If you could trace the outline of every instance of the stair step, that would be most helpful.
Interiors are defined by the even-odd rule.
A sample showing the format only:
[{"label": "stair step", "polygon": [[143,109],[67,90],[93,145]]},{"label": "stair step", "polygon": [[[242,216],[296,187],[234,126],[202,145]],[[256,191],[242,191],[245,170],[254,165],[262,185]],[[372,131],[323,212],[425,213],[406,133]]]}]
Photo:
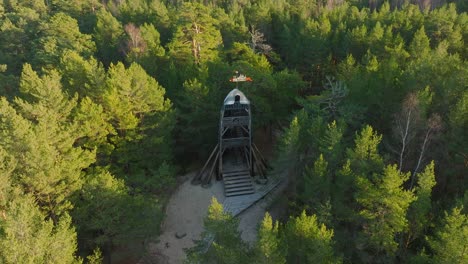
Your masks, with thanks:
[{"label": "stair step", "polygon": [[248,176],[246,176],[242,177],[224,178],[224,182],[229,182],[243,180],[252,180],[252,177]]},{"label": "stair step", "polygon": [[252,191],[244,191],[232,193],[227,193],[224,195],[229,196],[234,196],[245,195],[254,193],[254,190],[250,190]]},{"label": "stair step", "polygon": [[224,177],[224,181],[229,181],[243,179],[252,179],[252,177],[248,175],[244,175],[242,176],[226,177]]},{"label": "stair step", "polygon": [[237,181],[224,182],[224,186],[227,187],[225,186],[230,186],[238,184],[243,184],[247,183],[253,186],[252,181],[248,180],[242,180],[244,181],[239,180]]},{"label": "stair step", "polygon": [[225,188],[233,188],[243,186],[252,186],[252,182],[250,181],[244,181],[246,182],[230,183],[225,184]]},{"label": "stair step", "polygon": [[238,168],[237,170],[233,168],[233,170],[223,172],[223,176],[224,188],[225,196],[237,196],[250,194],[255,193],[255,190],[250,172],[249,170],[245,168]]},{"label": "stair step", "polygon": [[238,175],[228,176],[224,176],[224,179],[227,180],[239,179],[244,178],[251,178],[251,176],[247,174],[243,174],[245,175]]},{"label": "stair step", "polygon": [[244,186],[240,187],[230,188],[225,188],[225,193],[229,193],[241,191],[254,190],[253,186]]},{"label": "stair step", "polygon": [[245,174],[250,175],[250,174],[249,170],[238,170],[240,171],[235,171],[223,172],[223,176],[228,176],[241,175]]}]

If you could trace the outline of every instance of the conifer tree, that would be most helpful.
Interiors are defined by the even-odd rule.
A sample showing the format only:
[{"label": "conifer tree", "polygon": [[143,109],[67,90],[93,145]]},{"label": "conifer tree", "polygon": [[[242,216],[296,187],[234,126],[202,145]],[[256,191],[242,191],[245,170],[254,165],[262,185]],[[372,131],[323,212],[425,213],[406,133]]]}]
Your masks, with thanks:
[{"label": "conifer tree", "polygon": [[97,20],[93,35],[95,40],[98,52],[98,56],[104,65],[108,66],[112,62],[122,61],[123,57],[121,53],[122,43],[125,35],[122,24],[108,11],[104,8],[100,8],[96,14]]},{"label": "conifer tree", "polygon": [[82,187],[74,198],[75,208],[72,212],[73,219],[77,224],[77,230],[84,242],[82,247],[87,250],[92,250],[99,246],[108,257],[111,252],[112,247],[130,240],[152,237],[158,229],[158,225],[162,217],[159,205],[155,200],[150,197],[144,197],[138,194],[131,195],[128,188],[123,180],[117,179],[107,171],[101,168],[90,170],[85,180]]},{"label": "conifer tree", "polygon": [[272,264],[285,264],[286,262],[284,249],[282,247],[281,241],[278,230],[279,226],[278,222],[273,222],[273,221],[269,213],[267,212],[264,217],[259,229],[258,234],[258,240],[255,251],[256,253],[256,259],[255,263]]},{"label": "conifer tree", "polygon": [[407,211],[410,205],[415,199],[414,194],[410,191],[403,190],[403,183],[409,179],[409,173],[404,174],[399,171],[396,165],[388,165],[381,175],[374,174],[373,178],[358,177],[357,183],[359,188],[356,195],[356,199],[361,207],[359,214],[362,218],[362,231],[364,236],[361,242],[364,247],[376,258],[372,261],[379,261],[378,257],[391,258],[396,251],[398,243],[395,240],[396,235],[401,233],[407,230],[408,224],[406,217]]},{"label": "conifer tree", "polygon": [[20,194],[13,199],[9,201],[4,212],[4,218],[0,218],[0,262],[7,264],[20,263],[80,263],[81,261],[75,257],[77,246],[77,239],[75,230],[71,225],[71,218],[66,214],[62,216],[55,225],[51,219],[47,220],[36,204],[32,195]]},{"label": "conifer tree", "polygon": [[222,205],[213,197],[210,207],[208,209],[208,214],[204,221],[205,230],[202,234],[202,239],[196,242],[196,246],[188,251],[188,263],[221,263],[225,264],[246,263],[253,257],[246,244],[242,240],[238,228],[238,219],[233,217],[228,213],[224,212]]},{"label": "conifer tree", "polygon": [[287,246],[287,255],[286,257],[287,263],[338,263],[342,261],[334,255],[333,246],[333,230],[329,230],[326,226],[317,222],[317,218],[315,215],[309,216],[303,211],[300,216],[293,218],[292,216],[286,225],[284,232],[285,232],[285,242],[284,246]]},{"label": "conifer tree", "polygon": [[329,163],[330,171],[336,170],[339,162],[341,162],[341,157],[343,153],[342,141],[344,129],[338,125],[336,121],[332,121],[332,122],[328,124],[323,136],[321,138],[319,142],[319,151],[323,154],[325,158]]},{"label": "conifer tree", "polygon": [[413,58],[418,59],[425,58],[429,53],[431,49],[429,43],[430,45],[430,41],[425,32],[425,29],[423,25],[420,29],[415,32],[414,37],[411,43],[410,42],[409,51],[410,54]]},{"label": "conifer tree", "polygon": [[127,32],[126,58],[130,63],[135,62],[141,65],[150,75],[155,76],[158,71],[163,67],[162,63],[165,63],[166,58],[164,57],[165,53],[165,49],[161,45],[160,38],[160,34],[156,28],[151,24],[145,23],[138,27],[133,24],[129,24],[124,27],[126,34]]},{"label": "conifer tree", "polygon": [[106,90],[102,98],[105,111],[109,114],[110,121],[118,135],[110,139],[115,148],[113,155],[118,165],[114,169],[118,172],[126,174],[130,172],[135,175],[135,179],[155,176],[155,171],[164,161],[169,162],[172,157],[172,149],[171,134],[175,120],[171,107],[171,102],[164,97],[165,91],[154,78],[150,77],[139,64],[133,63],[127,68],[121,63],[111,64],[108,71],[106,81]]},{"label": "conifer tree", "polygon": [[66,14],[62,13],[57,13],[48,20],[41,23],[39,30],[40,34],[35,44],[34,57],[34,61],[37,66],[53,67],[57,65],[62,54],[67,51],[74,51],[86,58],[91,57],[96,48],[94,43],[91,39],[91,35],[82,34],[79,29],[77,21]]},{"label": "conifer tree", "polygon": [[216,59],[218,55],[218,50],[222,42],[220,31],[216,28],[218,21],[212,17],[210,8],[198,3],[184,2],[180,8],[178,9],[176,29],[172,40],[168,45],[169,51],[169,55],[173,58],[180,64],[184,66],[192,64],[198,65]]},{"label": "conifer tree", "polygon": [[99,99],[104,90],[106,73],[102,64],[94,58],[85,59],[85,58],[81,56],[75,51],[67,51],[62,56],[60,60],[60,68],[61,80],[63,84],[63,87],[69,95],[74,95],[76,92],[82,98],[87,96],[91,98],[96,102],[103,103]]},{"label": "conifer tree", "polygon": [[436,183],[435,179],[434,168],[434,161],[427,165],[423,172],[417,174],[417,180],[416,195],[415,200],[410,206],[408,211],[409,231],[404,246],[408,247],[411,242],[418,238],[422,238],[426,230],[430,226],[431,218],[430,213],[432,208],[431,204],[432,190]]},{"label": "conifer tree", "polygon": [[76,99],[69,99],[61,92],[60,78],[57,72],[53,72],[40,78],[29,65],[25,65],[21,79],[20,87],[28,101],[20,99],[15,100],[18,111],[8,102],[4,98],[0,100],[0,117],[2,121],[0,125],[3,134],[0,140],[0,145],[18,161],[11,182],[21,185],[26,192],[34,195],[41,209],[54,219],[72,207],[69,199],[72,194],[82,186],[82,171],[95,161],[95,151],[87,150],[76,144],[78,139],[84,136],[82,128],[72,119],[72,111],[76,106]]},{"label": "conifer tree", "polygon": [[366,125],[358,135],[357,133],[354,142],[355,148],[347,151],[347,155],[351,162],[351,167],[357,174],[370,176],[373,172],[379,172],[383,167],[383,160],[378,151],[378,146],[382,138],[382,135],[378,135],[370,125]]},{"label": "conifer tree", "polygon": [[437,230],[435,236],[428,238],[429,245],[434,253],[434,259],[436,263],[467,263],[468,259],[467,249],[468,233],[468,217],[462,210],[463,208],[458,207],[453,209],[450,213],[445,212],[444,225]]},{"label": "conifer tree", "polygon": [[306,167],[303,177],[304,179],[304,191],[302,195],[302,199],[307,207],[311,207],[317,209],[319,205],[323,205],[327,201],[330,199],[330,176],[328,172],[328,162],[324,158],[322,154],[320,154],[319,158],[314,162],[313,167]]}]

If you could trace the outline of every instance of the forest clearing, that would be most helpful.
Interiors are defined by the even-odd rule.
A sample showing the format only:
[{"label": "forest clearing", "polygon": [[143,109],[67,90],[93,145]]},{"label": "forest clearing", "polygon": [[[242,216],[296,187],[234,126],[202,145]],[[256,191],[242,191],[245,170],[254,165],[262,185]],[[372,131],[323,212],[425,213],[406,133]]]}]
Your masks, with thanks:
[{"label": "forest clearing", "polygon": [[[208,208],[214,196],[221,204],[225,198],[223,192],[223,186],[221,182],[217,182],[207,189],[190,184],[190,180],[194,175],[190,174],[183,177],[188,178],[177,190],[169,202],[166,211],[166,218],[163,224],[162,233],[158,238],[159,242],[156,244],[150,244],[148,249],[149,253],[145,258],[146,259],[156,260],[156,263],[183,263],[186,256],[184,249],[190,248],[194,246],[193,240],[200,240],[203,229],[203,220],[208,212]],[[239,230],[242,234],[242,239],[247,242],[252,243],[256,240],[256,229],[263,218],[267,208],[271,205],[272,198],[284,191],[285,183],[282,186],[274,191],[264,199],[253,205],[240,214],[239,219],[240,219]],[[145,263],[144,259],[139,263]]]}]

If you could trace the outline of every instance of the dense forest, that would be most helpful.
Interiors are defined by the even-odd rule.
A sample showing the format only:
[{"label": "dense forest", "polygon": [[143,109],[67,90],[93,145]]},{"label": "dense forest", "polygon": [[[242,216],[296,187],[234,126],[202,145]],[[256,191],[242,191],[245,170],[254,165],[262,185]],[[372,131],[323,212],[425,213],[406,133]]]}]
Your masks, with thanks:
[{"label": "dense forest", "polygon": [[207,249],[203,238],[188,253],[188,262],[204,263],[468,263],[468,132],[468,1],[396,0],[234,0],[181,1],[172,0],[0,0],[0,263],[99,263],[120,245],[157,237],[165,203],[177,181],[176,175],[199,166],[216,143],[220,103],[233,86],[228,81],[236,69],[250,76],[255,81],[242,86],[242,91],[252,101],[255,127],[276,144],[273,170],[287,170],[289,178],[287,219],[275,221],[267,214],[258,230],[258,240],[253,246],[243,242],[237,229],[238,220],[223,212],[221,205],[214,200],[205,221],[205,237],[215,234],[216,242]]}]

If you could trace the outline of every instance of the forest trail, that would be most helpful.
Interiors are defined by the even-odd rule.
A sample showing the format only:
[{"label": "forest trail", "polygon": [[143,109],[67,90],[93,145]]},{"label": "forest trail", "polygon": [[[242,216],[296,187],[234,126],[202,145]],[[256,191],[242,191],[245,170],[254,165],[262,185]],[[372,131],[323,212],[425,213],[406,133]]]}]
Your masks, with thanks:
[{"label": "forest trail", "polygon": [[[143,263],[179,264],[184,262],[186,255],[184,249],[194,246],[193,240],[199,239],[203,230],[203,220],[206,215],[213,196],[221,203],[224,201],[223,186],[221,181],[214,181],[210,188],[203,188],[199,185],[193,185],[189,182],[195,173],[191,173],[183,177],[186,179],[171,197],[166,209],[166,217],[162,227],[161,234],[158,238],[156,243],[150,243],[148,247],[148,255],[139,262]],[[250,243],[256,240],[258,223],[263,219],[266,209],[270,205],[272,200],[283,190],[286,185],[284,180],[280,185],[264,198],[260,200],[238,216],[240,220],[239,229],[242,233],[242,239]],[[186,235],[179,239],[176,235]]]}]

